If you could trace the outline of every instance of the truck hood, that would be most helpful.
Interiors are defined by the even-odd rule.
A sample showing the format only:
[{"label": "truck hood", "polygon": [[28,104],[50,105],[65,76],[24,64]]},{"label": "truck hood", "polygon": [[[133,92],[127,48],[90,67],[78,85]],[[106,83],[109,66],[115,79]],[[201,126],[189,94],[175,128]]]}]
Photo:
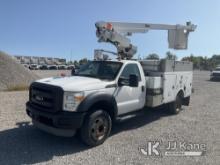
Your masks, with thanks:
[{"label": "truck hood", "polygon": [[91,90],[102,89],[106,87],[106,85],[113,83],[110,81],[106,81],[95,78],[86,77],[78,76],[70,76],[66,77],[54,77],[41,79],[35,82],[38,82],[51,85],[57,86],[61,87],[64,91],[82,91]]}]

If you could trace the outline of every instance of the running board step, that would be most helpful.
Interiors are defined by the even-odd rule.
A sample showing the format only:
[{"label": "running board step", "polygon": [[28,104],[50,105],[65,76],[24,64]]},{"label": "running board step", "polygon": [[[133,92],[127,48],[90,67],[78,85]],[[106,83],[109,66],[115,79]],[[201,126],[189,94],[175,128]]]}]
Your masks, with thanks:
[{"label": "running board step", "polygon": [[121,116],[119,116],[116,118],[116,122],[119,122],[131,119],[132,118],[139,116],[144,113],[141,111],[134,113]]}]

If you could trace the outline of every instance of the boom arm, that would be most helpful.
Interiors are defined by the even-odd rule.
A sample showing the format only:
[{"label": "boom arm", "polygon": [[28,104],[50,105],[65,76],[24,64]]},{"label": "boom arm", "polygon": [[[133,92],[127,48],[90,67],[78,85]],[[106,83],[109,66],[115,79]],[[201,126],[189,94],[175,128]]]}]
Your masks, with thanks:
[{"label": "boom arm", "polygon": [[126,36],[130,36],[134,33],[145,33],[149,31],[147,30],[168,30],[168,38],[169,46],[170,48],[179,49],[186,49],[187,47],[188,38],[189,32],[193,32],[196,28],[197,27],[189,22],[188,21],[186,25],[173,25],[159,24],[137,23],[133,23],[111,22],[97,22],[95,25],[97,29],[96,33],[99,42],[108,42],[113,44],[117,49],[119,57],[123,59],[129,59],[133,57],[133,56],[137,51],[137,47],[133,45],[132,46],[130,39]]}]

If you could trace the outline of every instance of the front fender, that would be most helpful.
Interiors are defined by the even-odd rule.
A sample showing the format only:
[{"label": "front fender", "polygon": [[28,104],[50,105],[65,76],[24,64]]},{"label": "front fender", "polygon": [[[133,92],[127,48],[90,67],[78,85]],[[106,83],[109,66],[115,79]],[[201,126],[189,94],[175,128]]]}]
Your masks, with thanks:
[{"label": "front fender", "polygon": [[113,107],[112,111],[113,111],[114,116],[117,116],[118,111],[117,106],[116,100],[115,100],[114,96],[108,93],[100,92],[94,92],[96,93],[92,93],[87,96],[80,104],[77,109],[77,112],[82,112],[89,111],[91,107],[95,104],[99,102],[104,101],[107,103],[109,104],[105,106],[111,105]]}]

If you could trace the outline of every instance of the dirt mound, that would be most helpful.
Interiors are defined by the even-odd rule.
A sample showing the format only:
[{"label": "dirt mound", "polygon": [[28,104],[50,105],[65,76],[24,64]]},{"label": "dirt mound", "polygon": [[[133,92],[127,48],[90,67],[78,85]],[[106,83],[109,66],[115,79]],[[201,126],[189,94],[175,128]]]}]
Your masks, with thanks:
[{"label": "dirt mound", "polygon": [[11,90],[15,89],[19,90],[19,88],[27,88],[33,80],[39,79],[39,77],[26,68],[24,66],[20,64],[13,58],[9,55],[1,51],[0,52],[0,91],[3,90]]}]

